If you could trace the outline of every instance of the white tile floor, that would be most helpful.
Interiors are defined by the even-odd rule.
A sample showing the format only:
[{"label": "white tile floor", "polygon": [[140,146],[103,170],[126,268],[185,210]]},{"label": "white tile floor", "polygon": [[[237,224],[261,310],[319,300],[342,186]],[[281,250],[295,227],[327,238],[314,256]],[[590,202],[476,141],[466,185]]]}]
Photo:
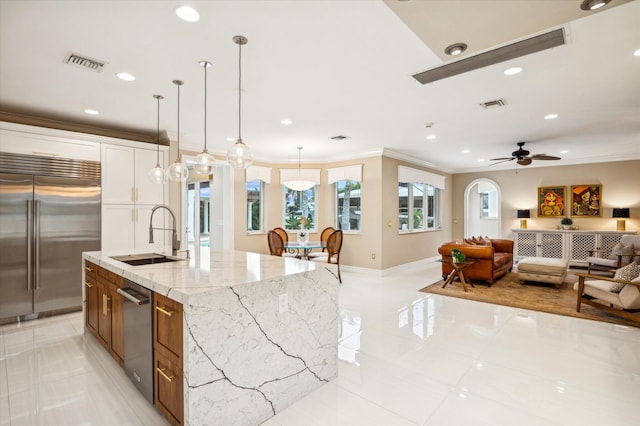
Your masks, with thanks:
[{"label": "white tile floor", "polygon": [[[380,278],[344,271],[340,297],[342,328],[339,377],[267,421],[264,425],[564,425],[637,425],[640,396],[640,329],[619,326],[421,293],[417,290],[438,279],[440,263]],[[0,328],[0,425],[164,425],[164,421],[130,384],[119,367],[92,337],[83,335],[82,316],[77,313]]]}]

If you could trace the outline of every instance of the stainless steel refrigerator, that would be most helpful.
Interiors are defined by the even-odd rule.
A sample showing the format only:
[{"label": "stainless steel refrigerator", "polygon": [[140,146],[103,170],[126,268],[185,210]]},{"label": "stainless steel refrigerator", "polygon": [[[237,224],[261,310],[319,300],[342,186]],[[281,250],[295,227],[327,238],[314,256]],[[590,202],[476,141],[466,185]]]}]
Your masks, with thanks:
[{"label": "stainless steel refrigerator", "polygon": [[82,252],[100,250],[100,217],[101,205],[100,162],[95,162],[13,154],[0,153],[0,324],[34,318],[46,313],[55,313],[79,310],[82,305]]}]

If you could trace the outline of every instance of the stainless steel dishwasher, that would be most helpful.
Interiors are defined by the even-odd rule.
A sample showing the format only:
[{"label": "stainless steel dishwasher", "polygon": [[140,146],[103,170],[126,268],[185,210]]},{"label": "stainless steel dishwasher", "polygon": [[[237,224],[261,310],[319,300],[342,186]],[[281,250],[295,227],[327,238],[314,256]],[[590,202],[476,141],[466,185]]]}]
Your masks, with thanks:
[{"label": "stainless steel dishwasher", "polygon": [[152,291],[124,278],[124,287],[116,291],[123,297],[124,337],[124,366],[126,374],[146,399],[153,403],[153,346],[152,335],[153,331],[152,320]]}]

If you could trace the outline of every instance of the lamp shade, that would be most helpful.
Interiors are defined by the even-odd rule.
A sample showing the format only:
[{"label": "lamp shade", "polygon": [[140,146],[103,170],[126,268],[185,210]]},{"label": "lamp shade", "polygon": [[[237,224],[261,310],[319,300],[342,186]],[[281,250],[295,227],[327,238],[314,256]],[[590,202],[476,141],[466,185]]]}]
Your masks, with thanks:
[{"label": "lamp shade", "polygon": [[523,219],[524,218],[530,218],[530,210],[526,209],[523,210],[519,209],[517,211],[517,218]]},{"label": "lamp shade", "polygon": [[613,208],[612,218],[630,218],[630,209],[628,208]]}]

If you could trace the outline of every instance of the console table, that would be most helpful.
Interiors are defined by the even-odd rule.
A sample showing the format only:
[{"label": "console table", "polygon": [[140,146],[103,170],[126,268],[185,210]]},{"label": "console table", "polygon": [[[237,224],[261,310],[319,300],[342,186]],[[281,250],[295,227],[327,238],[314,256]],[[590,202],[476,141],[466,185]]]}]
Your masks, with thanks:
[{"label": "console table", "polygon": [[531,229],[512,229],[514,236],[514,259],[521,259],[527,257],[544,257],[562,259],[567,259],[571,264],[585,266],[590,250],[601,250],[601,257],[608,257],[612,249],[620,240],[622,235],[629,234],[635,235],[637,231],[581,230]]}]

